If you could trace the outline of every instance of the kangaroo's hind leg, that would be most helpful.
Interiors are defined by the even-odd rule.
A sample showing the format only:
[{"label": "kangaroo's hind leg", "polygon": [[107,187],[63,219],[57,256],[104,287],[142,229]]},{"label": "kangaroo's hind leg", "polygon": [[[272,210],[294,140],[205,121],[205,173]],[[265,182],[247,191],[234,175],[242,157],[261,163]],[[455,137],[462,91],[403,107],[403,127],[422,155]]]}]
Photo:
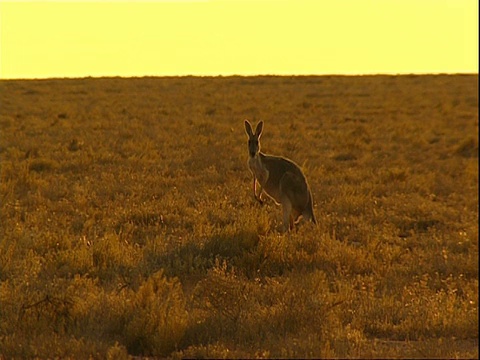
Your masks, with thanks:
[{"label": "kangaroo's hind leg", "polygon": [[294,224],[293,223],[292,208],[292,204],[289,198],[285,196],[284,195],[281,202],[283,214],[283,231],[286,232],[290,229],[292,229]]},{"label": "kangaroo's hind leg", "polygon": [[[289,228],[292,229],[297,222],[298,222],[300,217],[303,213],[303,209],[308,201],[308,189],[306,184],[304,180],[299,176],[291,172],[286,172],[282,177],[280,181],[280,191],[282,195],[282,206],[284,203],[288,203],[289,211],[289,224],[290,224]],[[284,217],[286,216],[284,211]]]}]

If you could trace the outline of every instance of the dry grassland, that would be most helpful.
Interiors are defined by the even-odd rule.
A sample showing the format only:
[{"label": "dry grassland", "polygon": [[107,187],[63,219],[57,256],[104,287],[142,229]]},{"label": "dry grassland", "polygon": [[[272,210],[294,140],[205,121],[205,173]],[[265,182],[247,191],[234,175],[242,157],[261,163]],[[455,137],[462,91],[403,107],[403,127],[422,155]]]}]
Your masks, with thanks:
[{"label": "dry grassland", "polygon": [[[478,358],[478,75],[436,76],[156,78],[0,81],[0,218],[0,358],[126,358],[130,357],[211,358],[337,358]],[[304,222],[297,232],[281,235],[276,230],[281,222],[281,210],[270,201],[262,207],[253,199],[243,119],[264,120],[263,151],[289,157],[302,166],[312,189],[318,226]]]}]

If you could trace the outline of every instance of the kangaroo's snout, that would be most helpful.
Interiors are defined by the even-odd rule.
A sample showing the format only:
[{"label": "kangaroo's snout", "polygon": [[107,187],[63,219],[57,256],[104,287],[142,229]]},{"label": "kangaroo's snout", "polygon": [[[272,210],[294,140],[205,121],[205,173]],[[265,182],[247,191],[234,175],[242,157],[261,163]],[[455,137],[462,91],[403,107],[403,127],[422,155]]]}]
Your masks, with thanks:
[{"label": "kangaroo's snout", "polygon": [[248,144],[249,154],[251,158],[255,157],[255,156],[259,151],[259,141],[256,139],[249,139]]}]

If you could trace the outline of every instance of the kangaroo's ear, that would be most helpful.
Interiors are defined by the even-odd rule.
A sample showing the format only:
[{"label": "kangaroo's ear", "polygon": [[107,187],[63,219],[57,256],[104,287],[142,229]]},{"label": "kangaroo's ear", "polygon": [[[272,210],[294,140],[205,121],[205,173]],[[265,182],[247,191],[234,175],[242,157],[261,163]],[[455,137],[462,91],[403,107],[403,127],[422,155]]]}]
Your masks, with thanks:
[{"label": "kangaroo's ear", "polygon": [[249,137],[253,137],[254,136],[253,133],[251,125],[248,120],[245,120],[244,125],[245,123],[245,128],[246,132]]},{"label": "kangaroo's ear", "polygon": [[263,123],[264,125],[263,121],[261,121],[257,124],[255,132],[255,136],[257,136],[259,138],[261,136],[263,129]]}]

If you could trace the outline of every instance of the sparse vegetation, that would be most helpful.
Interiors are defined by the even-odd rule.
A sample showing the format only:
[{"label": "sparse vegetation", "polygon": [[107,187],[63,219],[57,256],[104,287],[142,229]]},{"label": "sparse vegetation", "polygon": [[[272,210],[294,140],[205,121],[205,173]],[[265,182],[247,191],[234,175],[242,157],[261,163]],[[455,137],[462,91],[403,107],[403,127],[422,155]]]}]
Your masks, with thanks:
[{"label": "sparse vegetation", "polygon": [[[478,358],[478,75],[435,76],[158,78],[0,81],[0,216],[0,358],[128,358],[133,356],[183,358],[346,358]],[[312,189],[318,226],[305,222],[298,231],[283,235],[275,230],[281,222],[281,210],[270,202],[262,207],[252,197],[243,119],[269,124],[262,141],[264,152],[285,155],[301,164]]]}]

